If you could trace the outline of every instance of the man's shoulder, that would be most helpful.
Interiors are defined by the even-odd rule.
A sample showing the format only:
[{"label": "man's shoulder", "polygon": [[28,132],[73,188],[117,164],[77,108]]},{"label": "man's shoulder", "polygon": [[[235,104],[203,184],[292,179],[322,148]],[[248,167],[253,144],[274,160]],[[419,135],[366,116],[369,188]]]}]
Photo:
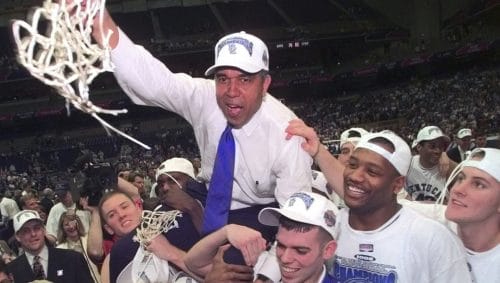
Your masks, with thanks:
[{"label": "man's shoulder", "polygon": [[297,118],[297,117],[291,109],[286,106],[281,102],[270,94],[266,94],[262,104],[262,109],[263,113],[267,119],[274,121],[279,125],[283,124],[288,125],[289,120]]}]

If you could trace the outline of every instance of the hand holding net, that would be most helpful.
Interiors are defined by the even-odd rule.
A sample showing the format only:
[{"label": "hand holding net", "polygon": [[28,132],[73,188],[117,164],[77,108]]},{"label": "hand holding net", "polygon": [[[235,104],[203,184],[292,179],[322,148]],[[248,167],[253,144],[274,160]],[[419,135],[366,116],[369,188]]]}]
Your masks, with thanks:
[{"label": "hand holding net", "polygon": [[106,34],[101,34],[104,49],[92,42],[92,33],[93,19],[99,14],[101,29],[105,4],[105,0],[94,0],[90,1],[80,0],[69,1],[65,0],[59,1],[46,0],[42,7],[36,7],[32,12],[28,22],[20,20],[13,21],[12,25],[13,37],[18,50],[17,59],[35,78],[52,87],[62,96],[66,99],[66,107],[69,115],[69,107],[70,103],[76,108],[94,117],[105,129],[108,134],[113,131],[138,144],[147,149],[151,149],[146,145],[115,128],[96,114],[100,113],[115,115],[126,113],[127,109],[115,110],[103,109],[93,104],[89,99],[89,85],[100,73],[113,70],[110,57],[109,39],[111,35],[111,30]]},{"label": "hand holding net", "polygon": [[157,236],[162,233],[168,232],[170,229],[179,227],[175,217],[181,216],[181,212],[178,210],[166,211],[154,211],[144,210],[142,213],[142,220],[140,225],[136,229],[136,235],[134,239],[139,242],[141,247],[145,250],[150,241]]}]

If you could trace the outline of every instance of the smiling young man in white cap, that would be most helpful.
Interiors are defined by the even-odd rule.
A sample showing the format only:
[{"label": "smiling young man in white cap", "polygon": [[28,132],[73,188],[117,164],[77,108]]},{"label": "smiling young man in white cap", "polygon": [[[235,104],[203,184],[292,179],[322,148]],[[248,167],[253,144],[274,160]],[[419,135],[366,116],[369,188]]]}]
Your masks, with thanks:
[{"label": "smiling young man in white cap", "polygon": [[451,186],[450,193],[450,199],[445,214],[447,220],[457,223],[457,232],[467,250],[467,260],[470,265],[473,278],[475,283],[500,282],[500,270],[498,266],[500,258],[500,150],[491,148],[477,148],[471,152],[469,158],[462,162],[448,182]]},{"label": "smiling young man in white cap", "polygon": [[[284,131],[289,120],[296,118],[295,114],[275,98],[267,93],[271,80],[269,73],[269,52],[263,41],[255,36],[244,32],[230,34],[219,40],[215,47],[215,64],[204,73],[212,79],[195,78],[183,73],[173,73],[161,62],[140,46],[135,45],[117,26],[106,11],[103,20],[103,31],[112,31],[110,42],[112,62],[115,66],[114,73],[120,85],[135,104],[160,107],[178,114],[184,118],[192,125],[201,155],[202,171],[198,178],[207,184],[213,181],[214,166],[218,150],[219,141],[224,134],[232,135],[234,140],[234,172],[230,186],[226,191],[230,194],[230,204],[222,205],[224,209],[231,209],[220,222],[248,225],[249,217],[231,217],[240,214],[254,216],[250,221],[264,230],[269,229],[257,221],[257,212],[263,207],[276,202],[283,204],[287,198],[295,192],[311,188],[311,158],[300,147],[301,138],[284,139]],[[95,19],[94,36],[97,41],[101,41],[99,19]],[[272,238],[274,230],[270,228],[265,237]],[[205,215],[210,211],[207,200]],[[210,199],[210,188],[206,199]]]},{"label": "smiling young man in white cap", "polygon": [[88,267],[82,254],[71,250],[61,249],[48,247],[45,242],[45,235],[46,231],[42,220],[37,212],[32,210],[22,210],[15,215],[13,219],[13,224],[16,238],[19,242],[25,253],[8,264],[8,272],[11,273],[15,282],[31,282],[35,280],[47,280],[51,282],[77,282],[85,283],[94,282],[90,274]]},{"label": "smiling young man in white cap", "polygon": [[339,212],[340,232],[333,273],[338,282],[352,282],[357,280],[399,282],[471,282],[463,248],[457,237],[443,225],[397,203],[397,195],[403,186],[406,174],[410,165],[411,155],[410,148],[403,139],[389,131],[365,135],[359,142],[344,172],[344,200],[348,208]]},{"label": "smiling young man in white cap", "polygon": [[438,199],[445,185],[447,178],[456,166],[455,162],[451,161],[446,172],[441,172],[440,167],[440,160],[450,140],[437,126],[426,126],[419,131],[415,140],[418,154],[412,157],[410,167],[406,177],[405,188],[408,194],[409,199],[417,201],[434,201]]},{"label": "smiling young man in white cap", "polygon": [[326,271],[325,262],[333,257],[337,247],[336,238],[338,233],[337,228],[337,219],[338,209],[330,200],[319,194],[308,192],[299,192],[294,194],[287,200],[282,208],[264,208],[259,214],[259,220],[263,225],[277,226],[276,246],[270,254],[263,253],[265,246],[264,241],[259,232],[245,227],[232,224],[226,226],[205,238],[195,245],[188,253],[185,259],[187,266],[196,273],[205,276],[212,266],[213,258],[220,246],[228,242],[241,248],[249,263],[253,264],[257,261],[254,271],[263,273],[275,282],[334,282],[332,277]]},{"label": "smiling young man in white cap", "polygon": [[[337,240],[338,244],[334,267],[331,272],[338,282],[471,282],[463,247],[455,235],[443,225],[408,208],[398,204],[397,195],[404,186],[406,174],[410,166],[411,150],[404,140],[392,132],[386,131],[364,135],[360,140],[351,156],[347,167],[339,172],[335,159],[321,146],[318,136],[312,128],[307,126],[301,121],[295,120],[287,130],[288,134],[302,135],[307,141],[302,146],[315,160],[319,164],[327,179],[344,188],[343,198],[347,208],[341,209],[338,217],[340,234]],[[343,178],[339,180],[338,174],[343,174]]]}]

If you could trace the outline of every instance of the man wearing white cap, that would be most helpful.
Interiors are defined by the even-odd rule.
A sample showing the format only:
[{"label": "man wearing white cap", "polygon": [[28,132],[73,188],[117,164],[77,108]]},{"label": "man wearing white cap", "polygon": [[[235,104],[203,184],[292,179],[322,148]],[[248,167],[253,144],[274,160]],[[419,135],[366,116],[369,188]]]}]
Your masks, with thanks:
[{"label": "man wearing white cap", "polygon": [[463,128],[458,131],[456,136],[457,140],[457,146],[454,147],[448,150],[447,153],[448,157],[455,162],[458,163],[466,159],[468,153],[471,149],[472,130],[468,128]]},{"label": "man wearing white cap", "polygon": [[[249,218],[243,217],[236,219],[232,216],[235,210],[249,209],[241,214],[253,216],[251,221],[263,230],[269,229],[259,224],[256,218],[261,207],[277,202],[283,204],[287,198],[295,192],[311,188],[311,159],[300,147],[301,138],[284,139],[284,131],[289,120],[294,119],[296,115],[276,99],[267,93],[271,80],[269,73],[269,52],[263,41],[253,35],[243,32],[228,35],[219,40],[215,47],[215,64],[204,73],[214,79],[193,78],[183,73],[173,73],[160,61],[155,58],[143,48],[134,44],[116,25],[106,11],[103,20],[103,31],[113,31],[110,39],[111,59],[115,66],[114,73],[120,85],[135,104],[157,106],[176,113],[184,118],[192,125],[201,155],[202,171],[198,178],[207,184],[219,182],[219,176],[229,176],[230,180],[223,186],[209,187],[205,210],[204,225],[213,222],[206,219],[221,221],[203,230],[208,233],[227,223],[247,224]],[[221,147],[231,153],[226,156],[230,161],[221,161],[219,165],[223,166],[227,173],[215,174],[222,172],[215,166],[220,158]],[[223,202],[212,201],[211,194],[220,190],[224,191]],[[97,41],[101,41],[99,19],[95,19],[94,36]],[[214,217],[209,213],[223,209],[220,217]],[[266,236],[272,239],[274,229],[270,229]]]},{"label": "man wearing white cap", "polygon": [[325,261],[333,257],[337,247],[336,238],[338,233],[337,228],[337,219],[338,209],[333,203],[323,196],[315,193],[307,192],[299,192],[292,195],[286,202],[282,208],[264,208],[259,214],[259,221],[265,225],[278,226],[275,254],[266,259],[266,253],[261,254],[265,248],[264,241],[258,232],[249,228],[232,224],[225,227],[208,236],[194,246],[188,253],[185,260],[189,269],[201,275],[205,275],[211,268],[214,255],[217,251],[218,247],[228,242],[238,246],[243,250],[249,264],[254,265],[256,260],[255,270],[271,269],[273,274],[265,274],[277,278],[270,278],[275,282],[334,282],[332,277],[326,272]]},{"label": "man wearing white cap", "polygon": [[[396,197],[405,184],[405,177],[410,165],[411,155],[410,148],[402,138],[389,131],[369,134],[362,137],[350,158],[348,166],[343,171],[343,195],[347,208],[341,210],[338,218],[340,231],[334,267],[332,273],[338,282],[471,282],[463,248],[456,236],[443,225],[399,204]],[[329,175],[339,175],[332,168],[325,165],[325,161],[332,160],[319,144],[319,140],[313,129],[306,126],[302,121],[295,121],[288,129],[288,134],[298,134],[306,138],[307,143],[302,146],[312,155],[316,155],[315,160],[329,180],[336,180]]]},{"label": "man wearing white cap", "polygon": [[363,135],[367,134],[368,132],[362,128],[351,128],[341,133],[340,142],[340,153],[338,159],[342,164],[347,165],[350,157],[357,143]]},{"label": "man wearing white cap", "polygon": [[467,260],[471,267],[472,276],[475,283],[500,282],[500,270],[498,266],[500,258],[500,150],[491,148],[477,148],[471,152],[470,157],[461,163],[447,183],[453,184],[450,190],[450,195],[445,215],[448,220],[457,223],[457,233],[462,240],[467,250]]},{"label": "man wearing white cap", "polygon": [[420,201],[434,201],[438,199],[444,187],[447,178],[456,166],[455,162],[451,161],[446,172],[440,172],[440,159],[450,140],[437,126],[426,126],[419,131],[415,140],[418,154],[412,157],[409,170],[406,177],[405,188],[411,200]]},{"label": "man wearing white cap", "polygon": [[72,250],[53,248],[47,246],[45,242],[45,228],[42,220],[37,212],[32,210],[22,210],[14,216],[13,223],[16,237],[25,253],[9,263],[8,270],[12,275],[15,282],[30,282],[36,280],[47,280],[51,282],[80,282],[85,283],[94,282],[91,276],[87,265],[81,253],[76,252]]}]

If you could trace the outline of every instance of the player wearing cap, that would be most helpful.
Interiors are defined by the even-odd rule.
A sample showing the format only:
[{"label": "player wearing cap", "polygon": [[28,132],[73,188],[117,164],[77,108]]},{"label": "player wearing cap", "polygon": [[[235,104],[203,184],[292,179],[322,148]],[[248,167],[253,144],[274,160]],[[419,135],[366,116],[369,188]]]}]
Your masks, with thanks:
[{"label": "player wearing cap", "polygon": [[[411,158],[410,148],[403,139],[389,131],[364,135],[356,147],[343,174],[342,185],[344,189],[344,200],[348,208],[341,210],[338,217],[340,233],[338,239],[338,246],[333,274],[338,282],[461,282],[471,282],[465,258],[465,252],[457,237],[443,225],[397,203],[397,195],[404,185]],[[328,180],[336,181],[330,175],[339,175],[334,169],[333,159],[329,153],[320,146],[318,137],[312,128],[308,127],[301,121],[294,121],[286,131],[290,134],[297,134],[306,138],[307,143],[303,144],[303,148],[315,157]]]},{"label": "player wearing cap", "polygon": [[88,267],[82,254],[71,250],[67,250],[49,247],[45,243],[45,228],[42,220],[37,212],[32,210],[23,210],[16,214],[13,222],[16,238],[20,243],[25,253],[8,264],[8,272],[11,273],[15,282],[31,282],[35,280],[47,280],[51,282],[77,282],[85,283],[94,282],[90,274]]},{"label": "player wearing cap", "polygon": [[440,159],[450,140],[437,126],[426,126],[419,131],[415,140],[418,155],[412,157],[409,170],[407,174],[405,186],[409,199],[419,201],[434,201],[438,199],[444,187],[447,178],[456,166],[456,162],[450,161],[450,165],[444,174],[440,171]]},{"label": "player wearing cap", "polygon": [[[337,230],[336,229],[338,209],[333,203],[323,196],[315,193],[307,192],[299,192],[294,194],[287,200],[282,208],[264,208],[259,214],[259,220],[263,225],[278,226],[275,255],[265,261],[265,254],[261,254],[265,247],[265,242],[258,232],[249,228],[232,224],[228,225],[203,239],[191,249],[185,259],[188,267],[200,274],[205,274],[210,270],[214,256],[220,246],[227,242],[240,247],[245,255],[249,265],[253,265],[259,259],[254,269],[260,271],[262,267],[269,268],[278,276],[273,281],[290,282],[334,282],[332,277],[326,272],[325,261],[333,257],[337,246],[336,241]],[[233,278],[234,282],[239,278]]]},{"label": "player wearing cap", "polygon": [[[184,73],[173,73],[161,62],[140,46],[134,45],[126,35],[116,26],[107,11],[103,20],[104,30],[113,30],[110,42],[112,60],[115,66],[114,74],[122,88],[136,104],[161,107],[178,114],[184,118],[193,126],[194,132],[201,155],[202,171],[198,178],[206,183],[211,181],[219,140],[229,123],[235,146],[234,172],[229,217],[229,222],[246,225],[249,221],[260,227],[262,231],[268,230],[266,237],[273,238],[275,230],[259,224],[256,218],[260,208],[276,202],[283,204],[287,198],[296,191],[311,189],[311,159],[300,147],[301,138],[296,137],[291,140],[284,140],[284,131],[289,120],[295,118],[295,114],[267,92],[271,79],[269,73],[269,52],[263,41],[253,35],[243,32],[228,35],[220,39],[215,47],[215,64],[204,73],[214,79],[193,78]],[[237,219],[233,217],[235,210],[248,209],[247,215],[254,216]],[[98,20],[95,20],[94,33],[100,35]],[[96,40],[101,40],[101,36],[95,36]]]},{"label": "player wearing cap", "polygon": [[468,128],[463,128],[458,131],[456,136],[457,140],[457,146],[454,147],[448,150],[447,153],[448,157],[452,160],[458,163],[466,159],[468,153],[471,149],[472,130]]},{"label": "player wearing cap", "polygon": [[340,153],[338,157],[339,160],[342,164],[347,165],[350,157],[357,143],[363,135],[367,134],[368,132],[362,128],[351,128],[341,133],[340,142]]},{"label": "player wearing cap", "polygon": [[472,151],[468,159],[462,162],[448,183],[453,183],[450,193],[450,199],[445,214],[447,219],[457,224],[457,232],[467,250],[467,260],[470,265],[473,278],[475,283],[500,282],[500,270],[498,266],[500,259],[500,150],[491,148],[479,148]]}]

